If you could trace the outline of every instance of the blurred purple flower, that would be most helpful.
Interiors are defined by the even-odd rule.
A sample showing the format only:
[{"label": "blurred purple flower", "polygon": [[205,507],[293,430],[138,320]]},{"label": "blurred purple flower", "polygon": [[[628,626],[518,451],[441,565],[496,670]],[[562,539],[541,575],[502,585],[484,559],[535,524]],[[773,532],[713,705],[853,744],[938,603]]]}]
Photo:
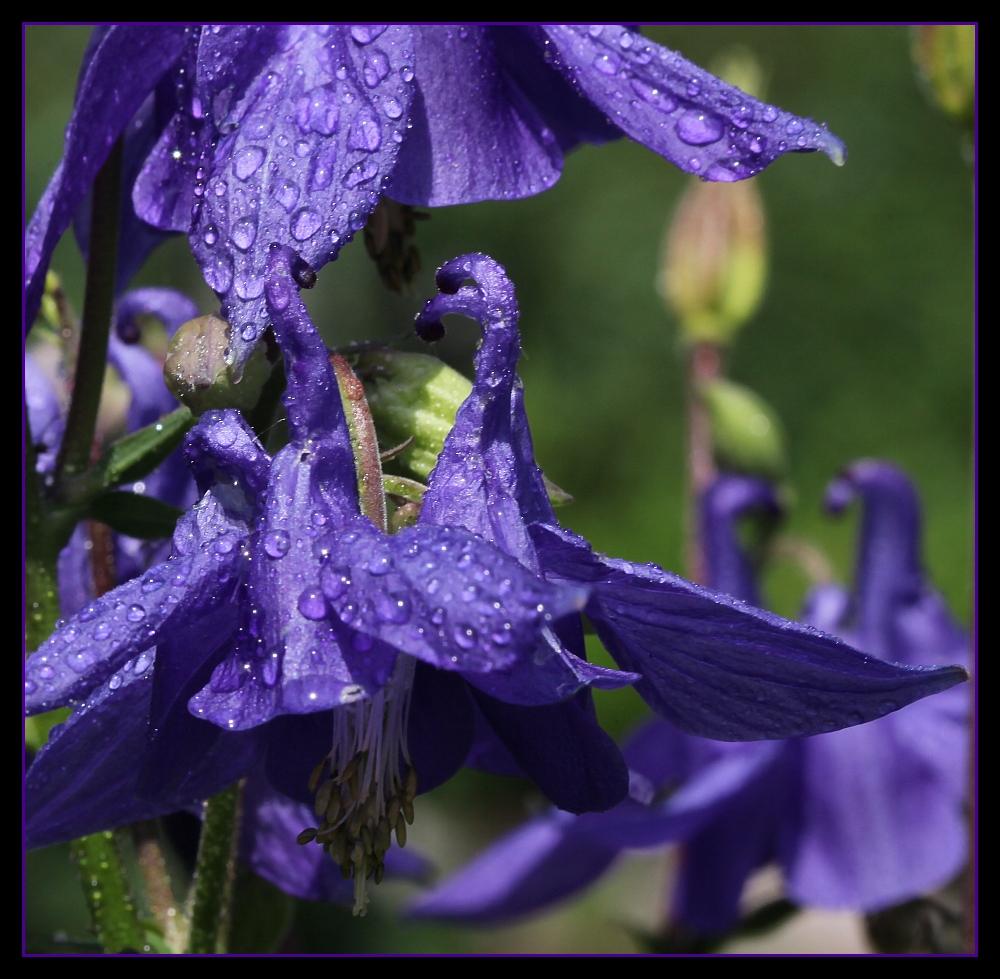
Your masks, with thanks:
[{"label": "blurred purple flower", "polygon": [[[686,847],[673,912],[676,922],[701,934],[723,933],[736,923],[743,886],[754,869],[776,860],[784,870],[789,897],[802,905],[871,911],[906,900],[947,882],[963,866],[967,844],[963,814],[968,739],[969,692],[955,687],[890,716],[840,732],[795,741],[729,744],[691,737],[659,719],[648,723],[624,749],[632,780],[631,798],[609,812],[576,817],[555,810],[523,825],[414,904],[412,915],[471,923],[498,922],[534,911],[590,885],[623,849],[681,841]],[[806,602],[805,618],[817,625],[840,632],[877,657],[920,667],[943,659],[969,664],[969,643],[938,595],[926,583],[920,560],[919,503],[907,476],[886,462],[859,462],[831,485],[826,504],[836,513],[858,494],[864,507],[855,592],[828,585],[816,589]],[[706,494],[702,515],[711,582],[757,600],[755,578],[736,535],[735,520],[750,507],[776,508],[770,486],[756,479],[724,476]]]},{"label": "blurred purple flower", "polygon": [[232,354],[241,365],[267,325],[264,285],[267,248],[273,241],[287,244],[318,270],[364,225],[382,193],[404,204],[432,206],[531,196],[552,186],[560,177],[564,153],[582,142],[600,143],[627,135],[664,156],[685,172],[727,182],[755,175],[783,153],[822,150],[839,163],[844,159],[844,145],[823,127],[747,96],[674,53],[621,26],[259,25],[200,26],[123,24],[97,27],[83,65],[62,161],[30,222],[26,240],[27,325],[34,319],[52,251],[81,204],[116,138],[126,136],[124,171],[132,202],[124,211],[120,280],[125,283],[163,232],[186,232],[207,281],[223,301],[224,317],[233,323]]}]

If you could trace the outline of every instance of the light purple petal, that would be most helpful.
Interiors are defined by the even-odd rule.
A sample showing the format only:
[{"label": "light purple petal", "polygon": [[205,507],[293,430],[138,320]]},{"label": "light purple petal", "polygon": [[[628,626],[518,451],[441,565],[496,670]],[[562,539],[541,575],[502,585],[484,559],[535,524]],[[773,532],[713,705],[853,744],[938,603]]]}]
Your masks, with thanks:
[{"label": "light purple petal", "polygon": [[938,701],[950,694],[906,708],[897,715],[803,743],[803,777],[799,829],[786,869],[790,896],[798,902],[812,906],[872,911],[902,902],[947,883],[963,866],[967,850],[966,820],[961,806],[969,735],[964,719],[941,717]]},{"label": "light purple petal", "polygon": [[550,25],[536,30],[536,36],[564,76],[631,138],[656,151],[685,172],[716,181],[733,181],[753,176],[786,152],[822,150],[836,163],[842,163],[846,153],[842,142],[823,126],[754,99],[669,50],[646,40],[622,25],[590,26]]},{"label": "light purple petal", "polygon": [[701,529],[709,586],[714,590],[724,592],[753,605],[761,605],[753,568],[740,540],[737,530],[737,522],[744,513],[754,509],[765,509],[776,516],[779,508],[774,488],[765,480],[728,474],[720,474],[704,493],[701,503]]},{"label": "light purple petal", "polygon": [[562,152],[556,135],[542,119],[516,83],[502,69],[494,47],[493,28],[474,25],[423,25],[413,32],[414,62],[417,68],[416,85],[404,141],[387,192],[399,202],[416,205],[435,206],[490,200],[523,198],[546,190],[558,180],[562,167]]},{"label": "light purple petal", "polygon": [[431,918],[468,924],[492,924],[526,915],[571,895],[591,884],[610,866],[618,852],[617,848],[572,836],[566,832],[573,818],[565,813],[554,812],[547,816],[530,821],[493,845],[446,880],[417,899],[407,911],[410,918]]}]

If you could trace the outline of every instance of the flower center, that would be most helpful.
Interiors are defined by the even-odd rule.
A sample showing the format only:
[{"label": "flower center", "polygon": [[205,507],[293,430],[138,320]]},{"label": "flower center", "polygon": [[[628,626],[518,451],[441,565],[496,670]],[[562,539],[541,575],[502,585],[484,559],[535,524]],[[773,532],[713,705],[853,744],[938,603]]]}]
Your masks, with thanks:
[{"label": "flower center", "polygon": [[388,682],[374,696],[335,709],[331,752],[315,767],[308,786],[315,795],[315,813],[321,820],[319,827],[306,828],[296,839],[301,845],[316,841],[339,866],[345,879],[354,879],[354,915],[364,915],[367,907],[366,880],[373,877],[377,885],[384,875],[384,857],[391,844],[391,835],[394,830],[399,847],[406,844],[406,825],[413,823],[417,777],[408,755],[406,736],[410,700],[416,659],[401,653]]}]

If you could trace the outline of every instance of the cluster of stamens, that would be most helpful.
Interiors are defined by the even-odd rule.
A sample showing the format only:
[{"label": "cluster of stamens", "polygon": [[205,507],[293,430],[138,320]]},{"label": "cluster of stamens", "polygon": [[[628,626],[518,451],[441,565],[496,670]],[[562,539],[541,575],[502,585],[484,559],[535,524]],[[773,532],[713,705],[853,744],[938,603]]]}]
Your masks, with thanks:
[{"label": "cluster of stamens", "polygon": [[[371,698],[334,709],[334,746],[313,771],[308,786],[315,795],[315,811],[321,825],[303,830],[297,837],[298,844],[319,843],[339,867],[345,879],[354,879],[354,915],[364,915],[367,906],[366,881],[372,877],[376,885],[384,878],[384,856],[390,847],[393,831],[399,846],[405,846],[407,824],[413,823],[417,776],[407,752],[405,734],[413,665],[398,663],[391,680]],[[401,664],[408,677],[398,676]]]}]

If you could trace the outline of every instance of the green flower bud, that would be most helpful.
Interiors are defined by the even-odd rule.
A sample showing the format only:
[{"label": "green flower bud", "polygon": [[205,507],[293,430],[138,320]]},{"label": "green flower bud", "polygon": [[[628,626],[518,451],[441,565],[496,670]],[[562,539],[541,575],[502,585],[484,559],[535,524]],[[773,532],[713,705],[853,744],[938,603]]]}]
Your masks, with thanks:
[{"label": "green flower bud", "polygon": [[699,393],[708,407],[712,429],[713,449],[716,465],[721,469],[777,480],[784,475],[786,467],[783,431],[777,415],[757,394],[747,388],[729,381],[720,379],[705,383],[699,389]]},{"label": "green flower bud", "polygon": [[173,394],[197,416],[210,409],[233,408],[246,412],[255,405],[271,369],[262,345],[257,345],[244,369],[242,378],[237,382],[226,355],[229,345],[230,324],[215,315],[206,315],[189,321],[179,328],[170,342],[164,368],[165,381]]},{"label": "green flower bud", "polygon": [[946,113],[968,126],[972,125],[975,99],[975,70],[976,26],[972,24],[932,24],[912,27],[912,57],[934,103]]},{"label": "green flower bud", "polygon": [[701,182],[691,184],[683,196],[665,238],[658,290],[679,317],[684,336],[690,342],[729,343],[758,307],[766,282],[767,250],[763,209],[756,182],[746,180],[729,184]]},{"label": "green flower bud", "polygon": [[356,369],[364,381],[369,407],[379,433],[380,444],[385,450],[413,438],[394,458],[414,476],[425,481],[434,467],[447,435],[453,426],[458,409],[471,392],[472,385],[466,378],[435,357],[423,354],[382,350],[363,355]]}]

